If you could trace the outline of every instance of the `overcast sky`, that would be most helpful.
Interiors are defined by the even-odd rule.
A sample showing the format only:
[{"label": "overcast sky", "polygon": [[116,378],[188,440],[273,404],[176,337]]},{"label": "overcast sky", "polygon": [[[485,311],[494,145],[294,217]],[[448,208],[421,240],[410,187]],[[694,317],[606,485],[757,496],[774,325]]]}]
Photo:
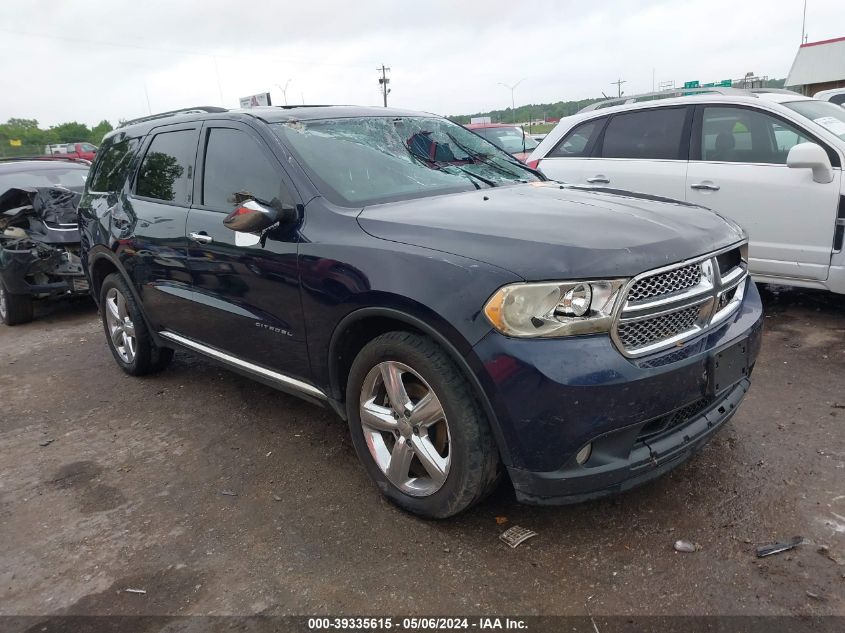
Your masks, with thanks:
[{"label": "overcast sky", "polygon": [[[269,90],[276,105],[284,102],[281,89],[288,81],[287,98],[290,103],[381,104],[376,68],[383,63],[391,68],[391,105],[448,114],[461,114],[509,106],[511,94],[498,83],[512,84],[524,79],[515,91],[516,105],[616,94],[612,82],[621,77],[627,94],[652,90],[652,82],[738,78],[749,71],[775,78],[786,77],[800,40],[803,0],[606,0],[602,2],[469,0],[457,1],[395,0],[246,2],[229,0],[1,0],[0,5],[0,121],[13,117],[37,118],[43,126],[73,120],[91,124],[195,105],[237,107],[238,97]],[[807,29],[810,42],[845,35],[845,0],[808,0]]]}]

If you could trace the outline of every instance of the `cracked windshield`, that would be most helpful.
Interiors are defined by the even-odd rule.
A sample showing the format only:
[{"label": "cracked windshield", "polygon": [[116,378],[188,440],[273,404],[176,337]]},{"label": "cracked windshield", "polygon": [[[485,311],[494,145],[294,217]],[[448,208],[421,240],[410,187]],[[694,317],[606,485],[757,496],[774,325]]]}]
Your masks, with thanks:
[{"label": "cracked windshield", "polygon": [[333,202],[343,205],[364,205],[431,195],[538,181],[544,178],[488,142],[459,126],[442,119],[418,117],[364,117],[278,123],[272,126],[278,135],[292,147],[323,194]]}]

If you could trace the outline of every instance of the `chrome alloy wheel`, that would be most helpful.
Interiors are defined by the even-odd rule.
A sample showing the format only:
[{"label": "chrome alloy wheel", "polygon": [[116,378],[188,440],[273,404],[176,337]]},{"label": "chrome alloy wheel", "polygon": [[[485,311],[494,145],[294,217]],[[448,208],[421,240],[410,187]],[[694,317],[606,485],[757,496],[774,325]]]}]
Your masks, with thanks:
[{"label": "chrome alloy wheel", "polygon": [[362,386],[359,412],[366,443],[375,462],[390,482],[406,494],[417,497],[430,496],[442,487],[448,476],[451,460],[451,440],[444,410],[434,391],[420,375],[408,366],[394,361],[384,361],[369,370]]},{"label": "chrome alloy wheel", "polygon": [[126,300],[122,293],[116,288],[110,288],[107,293],[105,304],[107,325],[113,346],[122,360],[127,363],[132,363],[136,354],[137,344],[134,324],[128,314]]},{"label": "chrome alloy wheel", "polygon": [[7,316],[7,301],[5,288],[0,283],[0,320],[5,320]]}]

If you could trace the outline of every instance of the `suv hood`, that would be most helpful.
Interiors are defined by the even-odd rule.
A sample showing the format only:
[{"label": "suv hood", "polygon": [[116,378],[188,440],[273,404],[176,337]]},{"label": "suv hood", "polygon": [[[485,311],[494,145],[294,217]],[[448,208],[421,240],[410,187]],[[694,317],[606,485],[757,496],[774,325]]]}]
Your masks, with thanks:
[{"label": "suv hood", "polygon": [[446,252],[485,262],[510,271],[528,280],[628,277],[729,246],[746,237],[738,225],[703,207],[648,195],[621,191],[544,182],[468,192],[365,207],[357,218],[363,230],[375,237]]}]

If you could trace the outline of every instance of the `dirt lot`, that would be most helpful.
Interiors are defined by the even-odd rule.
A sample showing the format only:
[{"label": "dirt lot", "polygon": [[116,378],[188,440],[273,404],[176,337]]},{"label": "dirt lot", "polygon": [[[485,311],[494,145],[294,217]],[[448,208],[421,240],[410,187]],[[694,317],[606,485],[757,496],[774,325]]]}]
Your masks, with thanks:
[{"label": "dirt lot", "polygon": [[[38,321],[20,328],[0,327],[0,614],[394,614],[411,613],[628,614],[845,614],[845,300],[821,293],[767,290],[764,344],[751,393],[735,418],[699,456],[670,475],[622,497],[577,506],[550,508],[520,506],[506,485],[484,504],[451,521],[425,522],[398,511],[381,499],[358,465],[344,424],[332,414],[186,355],[178,355],[170,369],[157,377],[133,380],[119,370],[109,354],[94,307],[87,303],[51,307]],[[757,560],[754,546],[800,535],[807,541],[793,551]],[[540,535],[512,551],[497,539],[501,530],[515,524],[534,529]],[[685,538],[701,545],[696,553],[675,554],[672,543]]]}]

